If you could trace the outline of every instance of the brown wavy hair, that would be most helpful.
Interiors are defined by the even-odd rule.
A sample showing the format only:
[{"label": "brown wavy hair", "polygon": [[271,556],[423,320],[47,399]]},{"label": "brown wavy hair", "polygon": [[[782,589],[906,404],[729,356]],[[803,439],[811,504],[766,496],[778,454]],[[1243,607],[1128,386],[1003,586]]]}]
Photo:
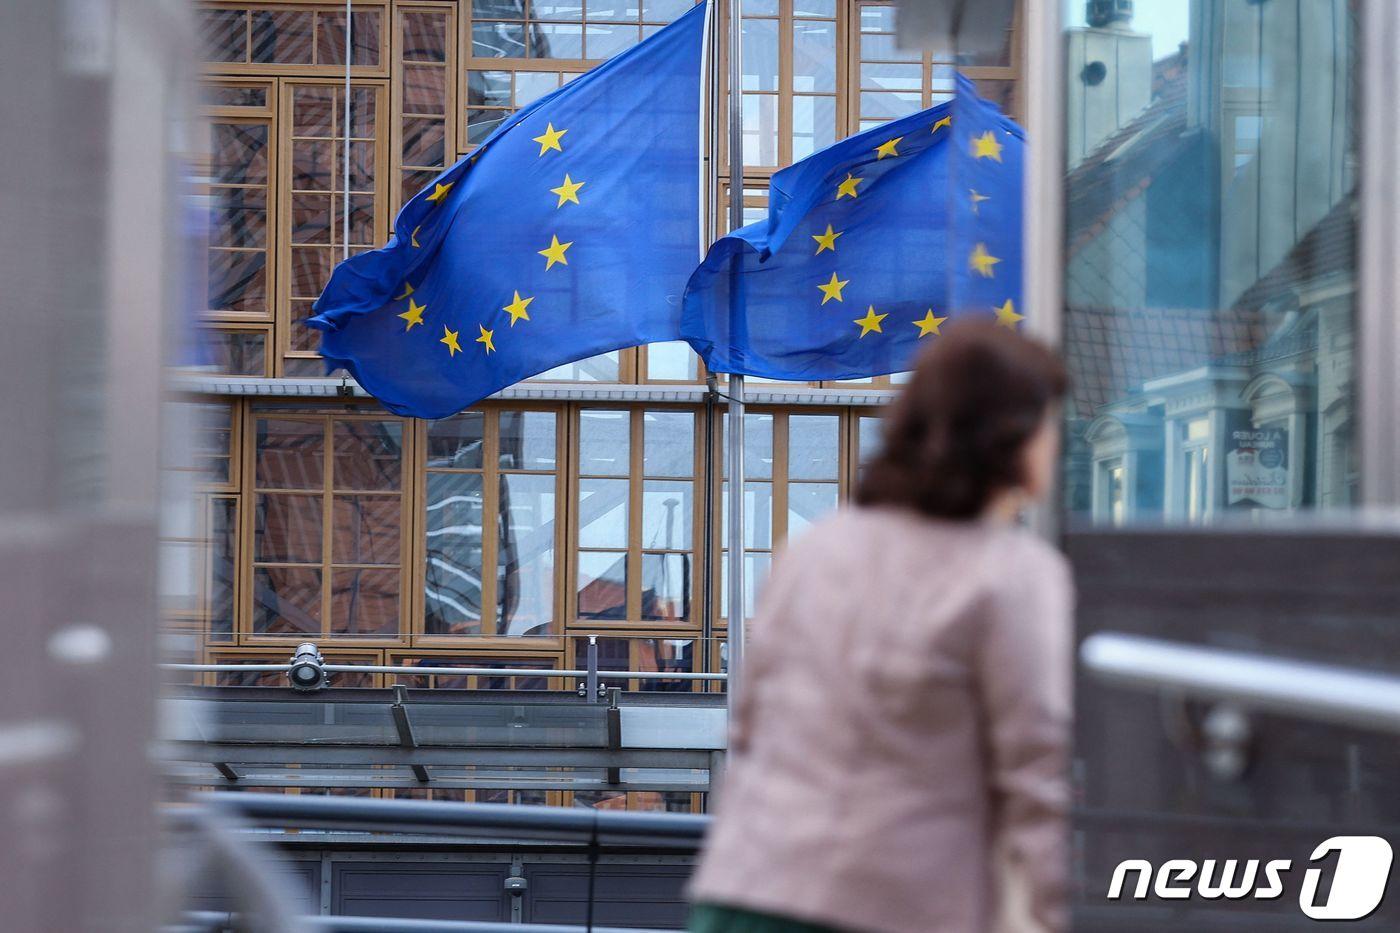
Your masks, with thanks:
[{"label": "brown wavy hair", "polygon": [[883,450],[865,468],[855,497],[861,505],[898,506],[938,518],[966,520],[980,515],[996,493],[1023,483],[1021,453],[1052,405],[1062,398],[1068,385],[1065,371],[1056,354],[1043,344],[987,322],[977,321],[950,326],[919,358],[912,378],[886,415]]}]

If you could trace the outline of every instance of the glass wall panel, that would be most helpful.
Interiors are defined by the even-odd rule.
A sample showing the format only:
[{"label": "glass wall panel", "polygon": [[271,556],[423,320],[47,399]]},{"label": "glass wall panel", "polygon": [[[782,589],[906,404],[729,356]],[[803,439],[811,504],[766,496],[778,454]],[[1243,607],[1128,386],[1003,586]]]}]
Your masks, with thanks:
[{"label": "glass wall panel", "polygon": [[1066,501],[1070,511],[1102,523],[1149,521],[1207,522],[1239,515],[1260,522],[1301,510],[1345,506],[1355,503],[1355,366],[1357,107],[1354,5],[1316,0],[1247,3],[1228,0],[1139,0],[1135,10],[1108,11],[1107,21],[1085,24],[1083,4],[1067,3],[1066,156],[1065,344],[1072,386],[1067,415]]}]

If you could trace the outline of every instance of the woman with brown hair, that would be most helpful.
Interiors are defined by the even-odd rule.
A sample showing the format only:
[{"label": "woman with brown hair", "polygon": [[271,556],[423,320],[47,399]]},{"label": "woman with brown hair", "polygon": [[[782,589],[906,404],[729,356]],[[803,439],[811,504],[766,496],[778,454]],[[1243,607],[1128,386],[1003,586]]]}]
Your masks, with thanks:
[{"label": "woman with brown hair", "polygon": [[1071,585],[1060,553],[1015,523],[1020,508],[1047,495],[1058,450],[1058,403],[1066,388],[1063,367],[1049,350],[1028,338],[983,323],[950,328],[921,358],[913,377],[887,416],[883,451],[864,470],[853,508],[841,510],[799,539],[777,562],[763,592],[732,725],[729,761],[705,854],[692,885],[695,933],[870,931],[888,933],[979,933],[990,928],[998,895],[996,860],[1005,855],[1026,881],[1037,926],[1055,931],[1064,925],[1066,766],[1070,712]]}]

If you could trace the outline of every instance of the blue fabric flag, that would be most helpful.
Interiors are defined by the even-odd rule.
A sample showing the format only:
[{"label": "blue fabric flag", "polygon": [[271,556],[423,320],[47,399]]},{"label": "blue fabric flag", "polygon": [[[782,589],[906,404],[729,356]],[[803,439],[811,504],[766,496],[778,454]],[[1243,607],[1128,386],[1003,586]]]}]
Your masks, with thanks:
[{"label": "blue fabric flag", "polygon": [[717,240],[685,289],[682,333],[712,370],[796,381],[860,378],[908,369],[922,340],[936,336],[949,318],[981,314],[1014,328],[1021,318],[1021,219],[1023,132],[975,92],[970,82],[958,75],[955,100],[847,138],[777,173],[771,181],[769,217]]},{"label": "blue fabric flag", "polygon": [[678,338],[682,291],[700,253],[700,119],[702,48],[707,4],[702,4],[646,40],[508,118],[476,151],[454,164],[403,207],[388,245],[338,265],[307,324],[323,331],[320,350],[330,368],[343,367],[388,409],[403,415],[432,418],[449,416],[498,390],[555,366],[619,348]]}]

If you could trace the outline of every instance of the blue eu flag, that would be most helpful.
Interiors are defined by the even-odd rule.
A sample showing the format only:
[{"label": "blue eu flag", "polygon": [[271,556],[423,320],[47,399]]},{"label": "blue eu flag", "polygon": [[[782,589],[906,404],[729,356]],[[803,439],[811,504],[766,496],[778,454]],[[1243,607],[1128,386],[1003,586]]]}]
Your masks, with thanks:
[{"label": "blue eu flag", "polygon": [[705,3],[638,45],[511,116],[477,150],[448,169],[402,208],[387,246],[346,260],[335,270],[308,324],[323,331],[321,351],[330,368],[343,367],[392,412],[433,419],[450,415],[498,390],[555,366],[618,348],[678,338],[683,289],[700,253],[700,102]]},{"label": "blue eu flag", "polygon": [[685,293],[682,333],[712,370],[803,382],[865,377],[908,369],[922,341],[937,336],[947,320],[966,315],[994,315],[1004,326],[1015,327],[1020,315],[1022,131],[958,76],[955,100],[845,139],[774,175],[768,217],[718,240],[690,280]]}]

